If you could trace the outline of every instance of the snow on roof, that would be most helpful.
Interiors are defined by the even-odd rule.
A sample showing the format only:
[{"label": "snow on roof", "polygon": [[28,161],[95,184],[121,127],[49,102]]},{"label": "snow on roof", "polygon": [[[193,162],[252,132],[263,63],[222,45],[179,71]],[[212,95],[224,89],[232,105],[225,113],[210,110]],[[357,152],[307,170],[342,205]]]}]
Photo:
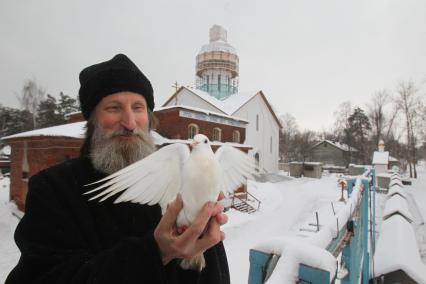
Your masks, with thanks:
[{"label": "snow on roof", "polygon": [[391,179],[390,183],[389,184],[389,188],[390,188],[394,186],[398,186],[402,188],[403,186],[403,185],[400,179],[399,178],[397,179]]},{"label": "snow on roof", "polygon": [[245,92],[241,92],[232,95],[228,97],[223,100],[218,100],[213,96],[206,92],[195,88],[188,88],[183,86],[163,104],[163,106],[170,102],[174,96],[176,96],[182,89],[186,89],[199,97],[214,107],[219,111],[227,115],[231,116],[237,111],[251,99],[257,95],[260,94],[265,101],[267,105],[270,109],[274,118],[276,119],[278,125],[281,127],[281,123],[280,122],[269,103],[261,91]]},{"label": "snow on roof", "polygon": [[80,111],[75,111],[73,112],[67,113],[64,115],[66,118],[70,116],[78,114],[82,114],[82,112]]},{"label": "snow on roof", "polygon": [[222,105],[222,110],[229,114],[233,114],[256,95],[259,93],[254,91],[252,92],[240,92],[237,94],[229,96],[228,98],[221,102],[223,106]]},{"label": "snow on roof", "polygon": [[387,165],[389,161],[389,152],[385,151],[383,152],[375,151],[373,155],[373,159],[372,164],[380,164]]},{"label": "snow on roof", "polygon": [[389,155],[389,161],[392,162],[397,162],[400,161],[396,158]]},{"label": "snow on roof", "polygon": [[393,186],[393,187],[390,188],[388,193],[387,196],[390,197],[396,194],[398,194],[405,198],[407,198],[407,195],[404,189],[402,188]]},{"label": "snow on roof", "polygon": [[214,97],[208,93],[199,89],[182,87],[190,91],[204,100],[211,104],[218,109],[228,115],[232,115],[234,113],[245,104],[252,98],[260,92],[251,92],[241,92],[232,95],[228,97],[223,100],[219,100]]},{"label": "snow on roof", "polygon": [[323,140],[319,142],[318,142],[311,147],[311,149],[318,146],[319,145],[324,142],[325,142],[334,146],[344,151],[348,152],[349,150],[353,152],[358,152],[358,149],[355,148],[347,145],[347,144],[342,143],[335,141],[327,140]]},{"label": "snow on roof", "polygon": [[391,216],[398,213],[404,216],[410,223],[413,221],[413,217],[408,208],[408,206],[406,200],[402,196],[395,194],[397,195],[392,195],[386,202],[385,207],[383,213],[383,219],[385,220],[389,218]]},{"label": "snow on roof", "polygon": [[160,107],[155,109],[155,111],[159,111],[176,108],[181,108],[190,110],[207,114],[208,115],[213,115],[222,117],[233,120],[238,121],[244,122],[248,123],[249,122],[245,119],[234,116],[227,115],[222,113],[214,112],[204,109],[194,107],[183,105],[172,105],[170,106]]},{"label": "snow on roof", "polygon": [[34,130],[20,133],[8,136],[2,138],[3,140],[7,140],[17,138],[47,136],[57,136],[75,138],[79,138],[83,139],[84,137],[86,121],[82,122],[78,122],[66,124]]},{"label": "snow on roof", "polygon": [[404,271],[408,276],[418,283],[426,283],[426,267],[423,263],[420,257],[419,250],[413,227],[400,215],[393,215],[393,216],[382,222],[379,239],[377,241],[377,248],[374,257],[375,268],[374,273],[376,277],[400,270]]},{"label": "snow on roof", "polygon": [[227,113],[223,110],[223,106],[222,101],[219,100],[212,96],[208,93],[204,91],[195,88],[191,88],[183,87],[182,88],[186,89],[191,92],[198,96],[215,107],[220,111],[221,111],[225,114],[228,114],[229,116],[229,113]]}]

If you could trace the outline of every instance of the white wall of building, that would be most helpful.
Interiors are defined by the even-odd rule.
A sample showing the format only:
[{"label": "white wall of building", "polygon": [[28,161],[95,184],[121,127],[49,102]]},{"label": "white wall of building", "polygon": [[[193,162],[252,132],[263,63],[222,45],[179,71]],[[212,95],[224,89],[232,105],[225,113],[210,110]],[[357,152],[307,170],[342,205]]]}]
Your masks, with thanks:
[{"label": "white wall of building", "polygon": [[[279,142],[279,126],[270,111],[262,97],[259,94],[254,97],[237,111],[232,115],[245,119],[249,121],[246,130],[246,139],[245,143],[254,147],[254,149],[249,152],[254,156],[256,152],[259,153],[259,163],[260,167],[268,172],[278,172]],[[259,116],[259,122],[258,129],[256,129],[256,116]],[[271,139],[272,141],[272,148],[271,145]]]},{"label": "white wall of building", "polygon": [[198,96],[194,94],[188,90],[184,88],[171,100],[164,106],[179,105],[184,105],[207,110],[220,113],[224,113],[221,110],[215,107]]},{"label": "white wall of building", "polygon": [[388,165],[379,164],[375,164],[377,165],[374,165],[375,171],[376,169],[376,174],[383,173],[387,173],[388,169]]}]

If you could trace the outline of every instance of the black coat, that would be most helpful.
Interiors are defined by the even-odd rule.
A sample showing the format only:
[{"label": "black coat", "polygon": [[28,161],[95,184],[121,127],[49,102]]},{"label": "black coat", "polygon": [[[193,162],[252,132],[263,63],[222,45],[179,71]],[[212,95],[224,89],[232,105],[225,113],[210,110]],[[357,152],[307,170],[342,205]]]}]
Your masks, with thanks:
[{"label": "black coat", "polygon": [[25,213],[15,232],[15,240],[21,252],[21,258],[6,280],[6,284],[21,283],[229,283],[229,273],[225,251],[222,242],[205,252],[206,268],[200,273],[190,270],[181,270],[175,259],[163,267],[158,247],[152,234],[161,217],[161,208],[157,205],[152,206],[129,203],[112,204],[114,197],[102,203],[95,201],[88,201],[88,196],[81,194],[88,190],[87,184],[100,179],[105,176],[95,170],[88,158],[81,158],[68,161],[41,172],[30,178]]}]

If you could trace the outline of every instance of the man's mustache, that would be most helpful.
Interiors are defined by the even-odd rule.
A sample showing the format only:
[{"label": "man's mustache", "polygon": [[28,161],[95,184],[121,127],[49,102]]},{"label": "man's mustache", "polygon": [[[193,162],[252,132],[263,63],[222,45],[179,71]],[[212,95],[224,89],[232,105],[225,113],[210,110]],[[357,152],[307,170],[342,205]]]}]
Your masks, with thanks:
[{"label": "man's mustache", "polygon": [[133,136],[137,136],[141,138],[143,138],[144,130],[138,128],[131,130],[123,128],[121,129],[115,130],[110,132],[108,136],[112,137],[121,136],[129,136],[127,137]]}]

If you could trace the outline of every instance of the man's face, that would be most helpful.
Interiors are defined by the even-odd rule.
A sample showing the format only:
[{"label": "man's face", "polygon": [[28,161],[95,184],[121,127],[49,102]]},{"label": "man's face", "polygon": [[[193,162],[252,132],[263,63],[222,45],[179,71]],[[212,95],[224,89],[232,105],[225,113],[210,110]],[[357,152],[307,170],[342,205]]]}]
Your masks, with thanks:
[{"label": "man's face", "polygon": [[149,132],[149,122],[148,111],[145,98],[138,94],[130,92],[120,92],[105,97],[100,101],[95,109],[93,120],[89,122],[94,124],[94,131],[91,140],[91,157],[94,167],[98,170],[110,174],[119,170],[145,157],[154,151],[155,147]]},{"label": "man's face", "polygon": [[[132,131],[137,128],[142,129],[148,129],[148,124],[149,124],[147,103],[144,97],[138,94],[131,92],[120,92],[105,97],[99,102],[95,109],[95,114],[96,120],[101,127],[106,130],[115,130],[124,129]],[[115,139],[127,139],[130,137],[124,136],[116,136]]]}]

